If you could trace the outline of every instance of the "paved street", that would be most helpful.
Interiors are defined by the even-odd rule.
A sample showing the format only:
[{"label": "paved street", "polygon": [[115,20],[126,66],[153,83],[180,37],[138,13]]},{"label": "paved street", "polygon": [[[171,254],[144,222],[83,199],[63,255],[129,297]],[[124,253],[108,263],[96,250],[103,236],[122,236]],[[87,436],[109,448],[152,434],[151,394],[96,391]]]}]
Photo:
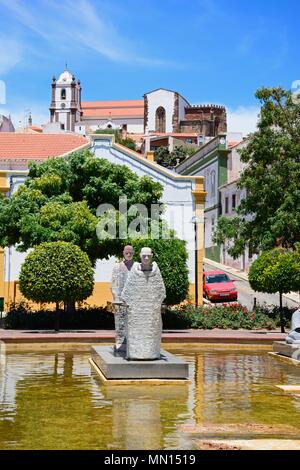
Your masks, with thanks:
[{"label": "paved street", "polygon": [[[252,290],[250,286],[248,281],[237,277],[224,266],[222,268],[216,268],[215,264],[211,264],[206,261],[203,268],[206,270],[212,270],[219,269],[228,274],[231,279],[236,279],[235,285],[236,285],[238,292],[238,300],[240,303],[248,308],[253,308],[254,298],[255,296],[257,300],[257,303],[261,305],[265,303],[269,306],[274,305],[279,305],[279,294],[271,294],[259,293]],[[283,296],[283,305],[287,305],[289,307],[294,307],[298,306],[300,302],[295,301]]]}]

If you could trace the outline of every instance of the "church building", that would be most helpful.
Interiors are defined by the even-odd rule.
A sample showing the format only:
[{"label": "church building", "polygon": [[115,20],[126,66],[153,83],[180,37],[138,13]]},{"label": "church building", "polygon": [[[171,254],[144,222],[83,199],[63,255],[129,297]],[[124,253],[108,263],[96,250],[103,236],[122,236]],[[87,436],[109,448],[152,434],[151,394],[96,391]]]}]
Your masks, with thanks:
[{"label": "church building", "polygon": [[219,134],[227,131],[227,125],[226,110],[224,106],[212,104],[191,105],[187,99],[177,92],[163,88],[159,88],[144,94],[143,99],[81,102],[81,83],[70,72],[67,67],[57,80],[53,76],[52,85],[52,98],[50,108],[50,122],[56,124],[56,128],[62,131],[71,131],[86,135],[101,129],[118,129],[133,134],[156,137],[161,135],[172,136],[178,138],[184,133],[184,139],[188,139],[193,143],[197,143],[197,135],[203,139],[215,137]]}]

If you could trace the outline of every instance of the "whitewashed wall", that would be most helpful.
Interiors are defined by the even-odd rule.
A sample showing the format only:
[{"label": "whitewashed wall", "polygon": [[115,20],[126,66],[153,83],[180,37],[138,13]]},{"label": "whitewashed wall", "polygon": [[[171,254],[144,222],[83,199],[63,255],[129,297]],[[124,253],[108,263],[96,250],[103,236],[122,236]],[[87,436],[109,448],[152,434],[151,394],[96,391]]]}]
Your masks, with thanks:
[{"label": "whitewashed wall", "polygon": [[[168,222],[169,226],[175,230],[179,239],[187,240],[187,248],[189,255],[188,265],[190,282],[194,282],[194,266],[195,260],[194,256],[195,244],[193,219],[195,208],[194,199],[192,195],[192,189],[194,189],[194,180],[174,178],[174,173],[165,169],[162,171],[160,167],[143,160],[140,156],[135,157],[118,149],[112,147],[112,143],[111,138],[101,138],[95,137],[91,150],[100,158],[105,158],[113,163],[126,165],[133,171],[140,176],[146,175],[161,183],[164,189],[162,201],[165,206],[164,218]],[[5,249],[5,280],[8,281],[18,280],[21,265],[25,258],[26,254],[17,252],[15,248]],[[116,258],[112,257],[108,260],[98,261],[96,266],[95,279],[96,282],[110,282],[112,270]],[[18,186],[24,182],[25,176],[14,176],[12,182],[12,192],[15,192]]]},{"label": "whitewashed wall", "polygon": [[155,125],[156,111],[158,107],[164,107],[166,114],[166,132],[173,132],[173,126],[172,119],[174,111],[174,97],[175,93],[167,90],[160,89],[146,94],[148,101],[148,120],[147,125],[145,129],[146,134],[151,131],[155,131]]},{"label": "whitewashed wall", "polygon": [[192,194],[192,180],[175,178],[173,172],[166,170],[162,172],[160,167],[153,164],[148,164],[147,160],[143,160],[142,157],[133,157],[122,151],[112,147],[111,143],[111,139],[94,138],[93,152],[100,158],[105,158],[113,163],[126,165],[133,171],[140,176],[147,175],[163,185],[164,190],[162,198],[162,202],[165,206],[164,219],[168,222],[169,226],[175,230],[179,238],[187,241],[187,248],[189,252],[189,261],[190,281],[194,282],[194,252],[195,248],[193,219],[195,206]]},{"label": "whitewashed wall", "polygon": [[144,130],[144,118],[129,118],[125,117],[118,119],[113,119],[110,121],[107,119],[84,119],[76,125],[76,128],[81,125],[88,126],[91,130],[95,131],[99,129],[106,129],[108,124],[111,124],[112,128],[119,128],[125,124],[127,125],[127,132],[132,133],[139,133],[143,134]]}]

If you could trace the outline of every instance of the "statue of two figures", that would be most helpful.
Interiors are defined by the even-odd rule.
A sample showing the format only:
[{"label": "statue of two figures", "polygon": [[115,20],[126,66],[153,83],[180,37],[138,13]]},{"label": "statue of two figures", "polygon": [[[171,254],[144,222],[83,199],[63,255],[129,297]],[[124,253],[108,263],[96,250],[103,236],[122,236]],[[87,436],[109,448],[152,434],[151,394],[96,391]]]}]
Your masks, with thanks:
[{"label": "statue of two figures", "polygon": [[126,355],[127,360],[154,360],[160,358],[160,350],[162,326],[161,313],[161,305],[166,296],[166,292],[163,280],[157,263],[153,261],[153,256],[152,251],[149,247],[142,248],[140,255],[141,263],[137,262],[133,263],[133,246],[125,246],[123,253],[124,259],[121,263],[117,263],[113,271],[112,286],[113,298],[115,306],[115,325],[116,333],[115,354]]},{"label": "statue of two figures", "polygon": [[293,313],[291,323],[291,330],[286,338],[286,343],[291,344],[300,344],[300,307]]}]

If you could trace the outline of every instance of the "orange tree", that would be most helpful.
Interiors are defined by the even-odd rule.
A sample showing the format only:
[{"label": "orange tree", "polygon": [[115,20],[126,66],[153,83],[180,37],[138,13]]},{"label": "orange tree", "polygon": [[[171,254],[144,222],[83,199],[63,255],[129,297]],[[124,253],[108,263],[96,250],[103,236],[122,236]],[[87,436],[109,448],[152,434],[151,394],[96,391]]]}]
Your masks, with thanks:
[{"label": "orange tree", "polygon": [[92,294],[94,281],[94,274],[92,265],[87,254],[82,251],[78,246],[65,242],[52,242],[41,244],[28,254],[22,266],[19,279],[20,290],[26,298],[35,302],[48,303],[56,303],[56,321],[55,330],[59,331],[59,302],[72,303],[83,300]]},{"label": "orange tree", "polygon": [[252,264],[249,271],[249,281],[250,285],[254,290],[259,292],[274,293],[279,292],[281,332],[284,332],[284,326],[282,306],[282,294],[300,290],[300,251],[288,251],[281,248],[277,248],[275,249],[263,252]]}]

